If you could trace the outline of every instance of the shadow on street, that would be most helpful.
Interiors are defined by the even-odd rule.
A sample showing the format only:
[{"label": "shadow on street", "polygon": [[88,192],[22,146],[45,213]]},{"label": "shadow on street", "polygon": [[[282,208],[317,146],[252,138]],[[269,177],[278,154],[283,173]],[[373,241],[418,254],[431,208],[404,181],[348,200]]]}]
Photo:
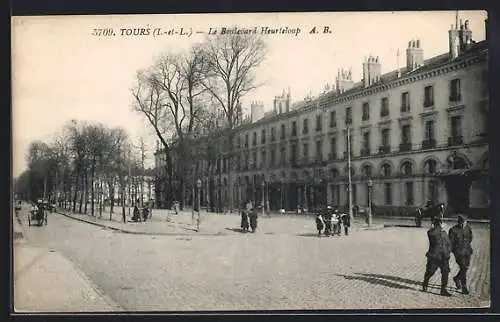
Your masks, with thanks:
[{"label": "shadow on street", "polygon": [[421,283],[416,281],[404,279],[398,277],[385,275],[371,274],[353,273],[356,275],[347,275],[337,274],[337,276],[341,276],[348,280],[359,280],[367,282],[372,284],[381,285],[388,287],[399,289],[408,289],[417,290],[413,287],[409,287],[400,283],[404,283],[416,285],[421,285]]},{"label": "shadow on street", "polygon": [[304,237],[317,237],[315,238],[323,237],[327,237],[329,236],[325,236],[323,235],[319,236],[318,233],[300,233],[302,234],[298,234],[295,236]]},{"label": "shadow on street", "polygon": [[246,233],[248,232],[244,232],[241,228],[227,228],[227,227],[224,229],[231,231],[239,233]]}]

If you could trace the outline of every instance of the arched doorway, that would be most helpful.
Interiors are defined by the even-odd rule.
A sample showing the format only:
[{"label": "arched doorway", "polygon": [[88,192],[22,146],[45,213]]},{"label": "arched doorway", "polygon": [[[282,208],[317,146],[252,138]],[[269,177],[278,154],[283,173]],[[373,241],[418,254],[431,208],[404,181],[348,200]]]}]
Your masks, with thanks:
[{"label": "arched doorway", "polygon": [[471,185],[470,179],[465,175],[466,171],[469,167],[469,163],[464,157],[454,153],[447,158],[447,166],[449,170],[448,174],[444,177],[447,194],[448,206],[453,213],[468,213],[469,209],[469,193]]}]

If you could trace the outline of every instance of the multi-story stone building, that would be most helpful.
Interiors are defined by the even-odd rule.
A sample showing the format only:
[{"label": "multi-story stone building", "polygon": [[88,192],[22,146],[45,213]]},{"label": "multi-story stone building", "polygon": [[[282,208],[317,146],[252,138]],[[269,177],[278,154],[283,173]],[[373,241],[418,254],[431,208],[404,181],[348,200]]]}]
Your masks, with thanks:
[{"label": "multi-story stone building", "polygon": [[203,180],[201,204],[210,202],[229,207],[229,194],[232,190],[234,205],[247,199],[264,200],[268,208],[293,210],[300,206],[310,208],[327,203],[343,206],[348,205],[348,132],[351,157],[352,203],[361,206],[368,205],[368,178],[373,184],[372,200],[378,211],[405,211],[410,207],[424,204],[428,200],[447,203],[451,211],[464,211],[487,208],[489,204],[487,118],[489,106],[488,87],[488,50],[486,40],[474,43],[468,21],[457,23],[449,31],[449,52],[424,60],[424,49],[419,40],[410,40],[406,52],[406,67],[381,75],[381,58],[369,56],[363,63],[363,79],[358,82],[353,81],[351,70],[339,70],[335,85],[316,98],[309,97],[298,103],[292,104],[290,90],[275,98],[273,110],[265,114],[262,102],[253,102],[251,108],[251,121],[234,128],[235,146],[232,176],[233,188],[229,188],[228,171],[227,136],[221,133],[215,140],[217,144],[207,145],[203,138],[197,148],[212,150],[217,156],[214,176],[208,176],[208,160],[199,157],[200,166],[196,175]]}]

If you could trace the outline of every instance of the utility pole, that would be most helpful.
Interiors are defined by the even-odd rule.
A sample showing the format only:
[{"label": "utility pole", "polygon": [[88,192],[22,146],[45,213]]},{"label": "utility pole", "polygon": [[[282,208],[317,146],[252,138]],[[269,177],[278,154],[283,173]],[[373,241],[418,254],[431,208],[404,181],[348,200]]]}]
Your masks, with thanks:
[{"label": "utility pole", "polygon": [[350,131],[350,127],[347,128],[347,132],[348,158],[348,194],[349,204],[348,202],[349,210],[349,215],[352,223],[353,220],[353,216],[352,207],[353,207],[352,202],[352,188],[351,167],[351,144]]}]

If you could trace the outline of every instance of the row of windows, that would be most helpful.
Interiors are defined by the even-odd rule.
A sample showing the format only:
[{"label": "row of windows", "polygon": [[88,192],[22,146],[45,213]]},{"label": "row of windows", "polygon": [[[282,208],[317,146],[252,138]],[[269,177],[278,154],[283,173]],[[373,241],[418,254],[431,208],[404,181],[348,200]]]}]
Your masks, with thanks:
[{"label": "row of windows", "polygon": [[[453,79],[450,83],[450,94],[449,101],[454,102],[461,101],[461,90],[460,79]],[[424,107],[428,108],[434,106],[434,87],[430,85],[424,88]],[[401,112],[406,113],[410,111],[410,92],[403,92],[401,95]],[[380,117],[389,117],[389,100],[387,96],[380,99]],[[370,106],[369,102],[364,102],[362,105],[362,121],[370,121]],[[346,107],[345,114],[345,125],[351,125],[353,121],[352,112],[352,107]],[[320,133],[323,129],[323,124],[322,115],[316,115],[315,131]],[[330,111],[330,127],[333,128],[337,126],[336,111]],[[305,118],[302,122],[302,134],[309,134],[309,119]],[[294,137],[298,135],[297,125],[297,121],[292,121],[291,126],[291,136]],[[285,124],[281,124],[280,138],[285,140],[286,134],[286,128]],[[264,128],[261,133],[261,144],[266,144],[266,131]],[[276,139],[275,127],[272,126],[270,139],[273,143]],[[253,132],[252,143],[253,146],[257,145],[257,132]],[[245,136],[245,147],[249,147],[249,137],[247,133]],[[238,141],[238,147],[240,144]]]},{"label": "row of windows", "polygon": [[[404,183],[404,199],[405,205],[410,206],[414,206],[414,183],[410,181]],[[393,184],[389,182],[383,183],[383,199],[384,205],[393,205]],[[437,183],[431,179],[427,184],[428,196],[431,201],[437,201],[438,197],[438,192]],[[333,194],[333,203],[340,204],[342,203],[340,199],[340,192],[341,186],[333,186],[332,196]],[[357,185],[352,183],[352,199],[354,205],[358,204],[357,191]],[[369,204],[368,195],[369,194],[365,194],[366,200],[364,200],[364,204]],[[368,187],[364,188],[368,190]]]},{"label": "row of windows", "polygon": [[[453,116],[451,119],[451,136],[449,141],[449,145],[459,145],[463,143],[462,134],[462,116]],[[425,123],[424,136],[422,144],[423,149],[434,148],[436,145],[435,130],[435,120],[428,120]],[[412,150],[411,128],[410,124],[401,125],[401,139],[399,149],[402,152]],[[371,148],[371,132],[368,130],[362,133],[362,146],[360,152],[360,156],[368,156],[372,154]],[[390,128],[381,129],[381,143],[378,153],[390,153]],[[334,160],[338,159],[337,150],[337,137],[330,138],[330,154],[329,158]],[[290,144],[290,162],[293,164],[297,163],[298,151],[296,144]],[[323,160],[323,140],[316,140],[316,156],[318,160]],[[305,159],[309,157],[309,143],[302,143],[302,155]],[[275,148],[270,150],[271,160],[271,165],[275,165],[276,152]],[[282,160],[285,160],[286,151],[283,147],[281,150]],[[262,151],[262,160],[266,160],[267,151]],[[351,138],[350,145],[352,157],[354,155],[352,147],[354,141]],[[347,146],[347,133],[344,138],[345,146]],[[258,152],[254,152],[254,161]]]}]

